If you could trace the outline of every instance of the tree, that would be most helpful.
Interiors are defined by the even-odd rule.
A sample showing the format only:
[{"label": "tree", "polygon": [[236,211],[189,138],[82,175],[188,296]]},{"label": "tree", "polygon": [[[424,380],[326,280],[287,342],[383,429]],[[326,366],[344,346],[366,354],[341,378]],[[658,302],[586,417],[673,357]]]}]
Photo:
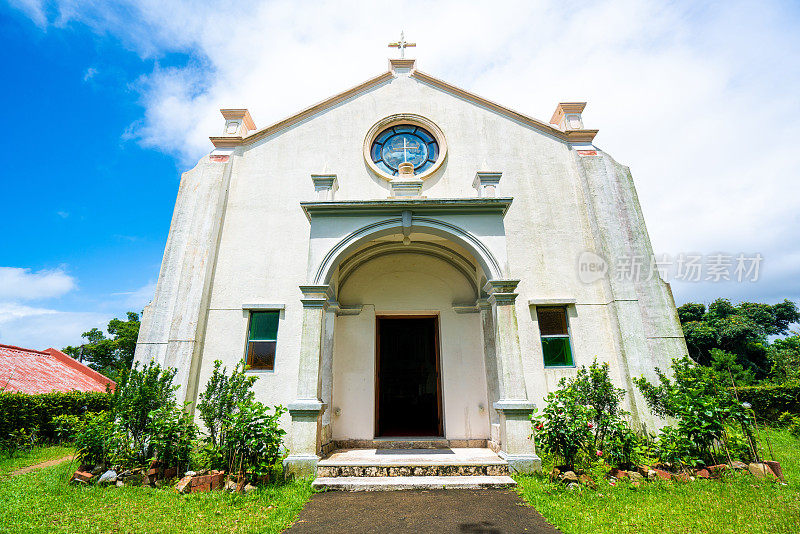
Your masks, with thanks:
[{"label": "tree", "polygon": [[64,348],[63,352],[76,359],[86,360],[87,365],[93,369],[116,381],[131,368],[140,325],[139,314],[132,312],[127,312],[127,322],[116,318],[110,321],[107,328],[108,334],[112,337],[107,337],[100,329],[94,328],[82,334],[87,343],[77,347],[69,346]]},{"label": "tree", "polygon": [[769,354],[771,365],[771,377],[775,380],[781,382],[800,380],[800,331],[794,331],[792,336],[776,340],[769,346]]},{"label": "tree", "polygon": [[800,321],[800,313],[795,303],[787,300],[774,305],[746,302],[734,306],[728,299],[720,298],[710,304],[707,309],[704,304],[688,303],[678,308],[678,315],[682,325],[689,353],[693,360],[706,366],[721,365],[722,359],[716,362],[711,350],[719,349],[735,356],[736,363],[744,368],[752,371],[757,378],[765,378],[770,370],[772,361],[768,336],[787,334],[790,324]]}]

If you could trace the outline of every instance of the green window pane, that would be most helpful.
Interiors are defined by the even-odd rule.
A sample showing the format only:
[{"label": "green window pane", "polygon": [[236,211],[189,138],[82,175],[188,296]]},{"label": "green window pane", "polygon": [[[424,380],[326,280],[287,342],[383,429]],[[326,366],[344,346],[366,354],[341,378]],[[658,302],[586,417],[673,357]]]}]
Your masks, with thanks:
[{"label": "green window pane", "polygon": [[554,337],[550,338],[541,338],[544,356],[544,362],[545,366],[572,366],[573,362],[570,345],[568,337]]},{"label": "green window pane", "polygon": [[249,341],[258,340],[268,340],[273,341],[277,340],[278,320],[279,312],[275,311],[269,311],[267,312],[252,312],[250,320]]}]

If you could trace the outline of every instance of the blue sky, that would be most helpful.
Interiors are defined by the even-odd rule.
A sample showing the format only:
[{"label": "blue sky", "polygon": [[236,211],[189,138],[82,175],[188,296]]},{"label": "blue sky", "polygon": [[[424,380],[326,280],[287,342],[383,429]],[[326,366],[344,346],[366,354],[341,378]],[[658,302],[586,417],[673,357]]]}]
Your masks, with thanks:
[{"label": "blue sky", "polygon": [[793,2],[523,2],[464,3],[446,0],[425,8],[415,0],[361,9],[358,2],[316,2],[313,9],[298,10],[293,2],[239,2],[235,10],[197,2],[137,1],[101,2],[15,0],[0,5],[0,39],[4,52],[2,135],[6,151],[0,181],[5,201],[0,243],[0,342],[39,348],[78,343],[81,333],[129,310],[139,311],[152,297],[181,173],[211,149],[208,136],[220,133],[219,107],[248,107],[261,127],[381,72],[391,51],[384,46],[404,28],[408,38],[420,44],[413,52],[421,70],[546,121],[558,101],[587,100],[586,127],[601,129],[595,142],[631,168],[657,253],[761,253],[764,259],[758,283],[672,282],[677,301],[709,301],[717,296],[774,302],[785,297],[800,300],[800,177],[795,140],[800,136],[800,31],[800,8]]}]

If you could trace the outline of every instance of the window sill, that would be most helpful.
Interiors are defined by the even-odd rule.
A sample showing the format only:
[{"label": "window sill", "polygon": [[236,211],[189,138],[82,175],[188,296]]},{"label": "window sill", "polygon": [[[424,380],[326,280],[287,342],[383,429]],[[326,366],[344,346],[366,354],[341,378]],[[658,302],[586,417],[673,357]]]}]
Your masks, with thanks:
[{"label": "window sill", "polygon": [[258,374],[273,373],[276,371],[273,369],[247,369],[246,371],[245,369],[245,374]]}]

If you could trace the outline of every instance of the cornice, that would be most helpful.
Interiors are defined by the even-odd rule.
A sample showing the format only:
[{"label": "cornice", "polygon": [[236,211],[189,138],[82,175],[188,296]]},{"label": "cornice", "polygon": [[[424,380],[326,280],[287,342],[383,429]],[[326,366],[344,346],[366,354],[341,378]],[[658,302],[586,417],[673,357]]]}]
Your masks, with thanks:
[{"label": "cornice", "polygon": [[250,144],[300,122],[313,115],[323,111],[353,96],[394,78],[394,73],[387,71],[361,84],[346,90],[307,108],[291,116],[266,127],[255,131],[245,137],[227,137],[213,136],[209,138],[215,147],[230,147]]},{"label": "cornice", "polygon": [[306,202],[300,202],[301,206],[309,220],[316,216],[345,214],[351,216],[355,214],[398,213],[405,211],[411,211],[415,215],[437,213],[498,213],[504,216],[512,202],[513,198],[466,198],[462,199],[451,199],[365,200]]},{"label": "cornice", "polygon": [[[506,117],[519,122],[566,142],[591,142],[599,131],[586,129],[563,131],[551,125],[491,101],[413,68],[409,76],[480,106],[491,110]],[[396,77],[392,71],[387,71],[379,75],[307,108],[278,122],[255,131],[244,137],[216,136],[209,137],[216,148],[247,145],[269,136],[298,123],[360,93],[368,90]],[[414,60],[401,60],[409,63]]]},{"label": "cornice", "polygon": [[522,123],[567,142],[585,141],[590,142],[599,130],[573,130],[565,132],[548,124],[484,98],[415,69],[410,76],[418,79],[433,86],[454,94],[466,100],[496,112],[502,115]]}]

